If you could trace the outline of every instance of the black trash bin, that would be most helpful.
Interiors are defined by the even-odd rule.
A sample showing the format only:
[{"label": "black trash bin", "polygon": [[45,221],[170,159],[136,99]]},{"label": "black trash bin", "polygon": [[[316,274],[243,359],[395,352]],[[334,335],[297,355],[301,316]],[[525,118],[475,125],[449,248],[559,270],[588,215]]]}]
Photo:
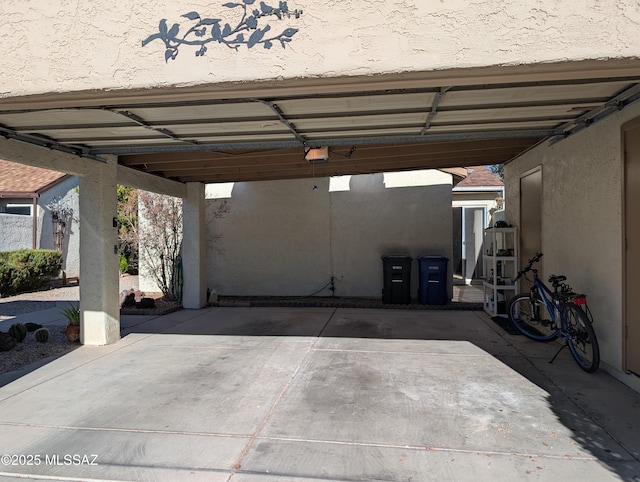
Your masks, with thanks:
[{"label": "black trash bin", "polygon": [[448,271],[448,258],[444,256],[418,256],[419,270],[419,291],[418,296],[420,304],[435,305],[445,305],[448,301],[448,285],[447,281]]},{"label": "black trash bin", "polygon": [[383,286],[382,301],[386,304],[410,304],[410,289],[411,257],[402,255],[390,255],[388,256],[382,256],[383,266]]}]

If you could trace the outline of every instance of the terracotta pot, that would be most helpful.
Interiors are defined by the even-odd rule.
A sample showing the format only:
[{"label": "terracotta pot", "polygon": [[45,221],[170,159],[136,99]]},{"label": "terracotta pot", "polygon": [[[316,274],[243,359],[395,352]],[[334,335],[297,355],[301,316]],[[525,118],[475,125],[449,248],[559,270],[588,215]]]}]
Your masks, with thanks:
[{"label": "terracotta pot", "polygon": [[67,324],[65,329],[65,333],[69,341],[74,342],[78,341],[80,338],[80,325],[78,324]]}]

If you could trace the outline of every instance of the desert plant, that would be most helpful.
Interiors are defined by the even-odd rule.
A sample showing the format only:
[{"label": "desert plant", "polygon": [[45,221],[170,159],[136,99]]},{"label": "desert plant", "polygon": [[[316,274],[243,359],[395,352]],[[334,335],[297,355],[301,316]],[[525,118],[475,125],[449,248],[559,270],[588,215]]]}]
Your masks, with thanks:
[{"label": "desert plant", "polygon": [[67,320],[69,324],[76,325],[80,323],[80,310],[78,306],[72,303],[69,303],[69,307],[63,309],[62,312]]},{"label": "desert plant", "polygon": [[141,257],[151,276],[167,299],[182,301],[182,271],[181,258],[183,218],[182,213],[182,200],[178,198],[142,191],[138,195],[140,206],[141,221],[139,235],[139,245]]},{"label": "desert plant", "polygon": [[69,307],[62,310],[63,313],[67,320],[67,324],[65,328],[65,333],[69,341],[74,342],[78,341],[80,338],[80,310],[78,304],[69,303]]},{"label": "desert plant", "polygon": [[40,328],[34,332],[34,336],[36,341],[43,343],[47,342],[49,339],[50,334],[48,329],[43,327],[44,328]]},{"label": "desert plant", "polygon": [[18,343],[22,343],[22,341],[26,338],[27,332],[25,325],[19,323],[15,323],[11,325],[7,333],[14,338],[15,338]]}]

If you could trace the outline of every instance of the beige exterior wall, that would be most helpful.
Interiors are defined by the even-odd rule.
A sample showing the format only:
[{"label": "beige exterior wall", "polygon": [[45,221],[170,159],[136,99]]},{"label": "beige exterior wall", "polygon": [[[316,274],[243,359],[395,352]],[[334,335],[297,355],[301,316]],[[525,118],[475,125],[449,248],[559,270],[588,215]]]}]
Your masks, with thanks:
[{"label": "beige exterior wall", "polygon": [[571,286],[577,291],[588,294],[589,304],[595,318],[594,327],[599,341],[604,368],[621,378],[631,377],[620,372],[622,365],[622,291],[622,226],[622,172],[623,166],[621,132],[620,128],[623,123],[640,115],[640,105],[636,104],[552,146],[545,143],[505,166],[507,208],[506,215],[508,221],[518,225],[520,208],[519,197],[519,178],[530,170],[542,165],[542,249],[544,253],[542,273],[546,278],[550,274],[566,274]]},{"label": "beige exterior wall", "polygon": [[[330,0],[289,0],[289,10],[303,10],[301,17],[262,19],[259,26],[271,25],[271,34],[277,34],[288,28],[299,29],[284,50],[277,41],[269,51],[261,45],[236,50],[211,42],[204,57],[195,57],[196,46],[182,46],[176,59],[165,62],[165,45],[156,39],[143,48],[141,42],[158,31],[160,19],[166,19],[168,28],[179,22],[181,34],[196,23],[180,16],[195,10],[203,17],[218,18],[233,25],[239,20],[241,8],[230,9],[222,6],[223,2],[176,2],[172,0],[105,0],[74,2],[63,0],[3,0],[0,4],[0,30],[11,34],[3,36],[3,67],[0,71],[0,98],[31,94],[96,89],[123,89],[306,77],[329,77],[500,65],[535,64],[578,60],[640,57],[638,30],[640,23],[640,6],[636,0],[582,0],[575,2],[512,0],[500,2],[485,0],[472,3],[456,0],[446,2],[369,0],[336,1]],[[259,8],[259,1],[249,8]]]},{"label": "beige exterior wall", "polygon": [[[381,298],[383,276],[381,255],[404,254],[413,256],[411,294],[415,299],[418,289],[418,265],[415,259],[422,254],[452,256],[451,175],[432,170],[403,173],[363,175],[331,180],[327,178],[247,183],[236,183],[229,198],[207,200],[208,237],[207,254],[208,285],[221,295],[263,295],[298,296],[311,294],[323,288],[334,275],[337,296]],[[326,288],[319,295],[330,296],[331,292]]]}]

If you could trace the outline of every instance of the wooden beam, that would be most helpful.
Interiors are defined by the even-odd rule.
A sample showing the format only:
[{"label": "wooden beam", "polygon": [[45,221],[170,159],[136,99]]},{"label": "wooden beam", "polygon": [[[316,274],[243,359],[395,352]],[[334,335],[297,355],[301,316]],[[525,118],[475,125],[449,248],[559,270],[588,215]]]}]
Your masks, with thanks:
[{"label": "wooden beam", "polygon": [[[522,149],[506,148],[499,151],[486,152],[482,151],[474,151],[466,153],[454,154],[447,153],[435,155],[425,155],[421,153],[404,153],[387,157],[362,157],[349,159],[345,158],[333,158],[328,163],[315,166],[324,166],[345,168],[363,165],[374,166],[400,166],[406,164],[421,164],[439,167],[444,163],[448,165],[452,164],[456,166],[465,165],[472,165],[495,164],[497,159],[510,158],[519,153]],[[310,164],[304,160],[297,159],[293,162],[286,161],[280,162],[259,162],[248,164],[239,164],[229,163],[205,165],[186,163],[182,165],[164,165],[151,167],[148,171],[168,177],[203,176],[209,174],[217,174],[247,172],[260,172],[280,170],[306,169]]]},{"label": "wooden beam", "polygon": [[221,182],[233,182],[322,177],[352,174],[350,175],[383,172],[422,169],[433,169],[451,167],[458,167],[462,165],[477,165],[499,163],[507,160],[517,153],[516,151],[510,155],[506,155],[502,158],[462,158],[458,157],[447,159],[443,159],[437,162],[428,162],[421,158],[403,162],[371,163],[362,162],[345,165],[337,165],[330,162],[326,164],[319,164],[312,166],[308,164],[298,168],[288,169],[279,169],[271,167],[267,167],[256,169],[240,169],[234,172],[212,172],[195,175],[189,174],[178,176],[179,180],[183,182],[201,181],[206,183]]},{"label": "wooden beam", "polygon": [[[241,165],[260,164],[272,162],[277,163],[286,160],[293,162],[304,158],[304,150],[300,149],[280,149],[257,151],[218,152],[214,151],[200,151],[176,153],[141,154],[119,156],[119,164],[127,166],[149,166],[161,164],[179,164],[196,161],[202,161],[205,166],[207,162],[234,165]],[[389,144],[357,146],[351,157],[370,156],[383,157],[401,154],[405,152],[417,152],[427,155],[442,153],[461,153],[477,151],[498,151],[508,148],[516,148],[523,149],[530,146],[539,140],[528,138],[521,139],[482,140],[447,142],[428,142],[416,144]],[[336,147],[329,150],[337,157],[341,153],[349,153],[350,147]]]}]

